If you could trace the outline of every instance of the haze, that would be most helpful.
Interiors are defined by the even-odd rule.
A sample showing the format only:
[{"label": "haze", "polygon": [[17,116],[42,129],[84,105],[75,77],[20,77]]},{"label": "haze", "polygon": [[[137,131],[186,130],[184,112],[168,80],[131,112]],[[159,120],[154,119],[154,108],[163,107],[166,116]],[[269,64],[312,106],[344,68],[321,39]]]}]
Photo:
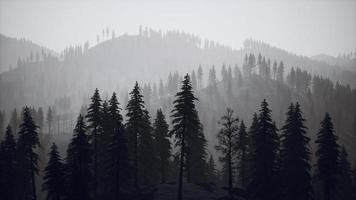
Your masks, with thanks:
[{"label": "haze", "polygon": [[237,49],[241,48],[243,40],[250,38],[267,42],[274,46],[280,47],[296,54],[310,56],[323,53],[336,56],[340,53],[354,51],[356,46],[356,1],[352,0],[334,1],[228,1],[223,2],[219,1],[92,1],[27,1],[17,0],[8,1],[0,0],[0,33],[13,37],[29,39],[36,43],[57,51],[63,50],[67,45],[82,44],[88,39],[92,45],[96,40],[96,35],[101,35],[102,29],[108,27],[115,30],[117,35],[124,33],[137,34],[140,25],[162,30],[175,29],[195,34],[203,38],[214,40]]}]

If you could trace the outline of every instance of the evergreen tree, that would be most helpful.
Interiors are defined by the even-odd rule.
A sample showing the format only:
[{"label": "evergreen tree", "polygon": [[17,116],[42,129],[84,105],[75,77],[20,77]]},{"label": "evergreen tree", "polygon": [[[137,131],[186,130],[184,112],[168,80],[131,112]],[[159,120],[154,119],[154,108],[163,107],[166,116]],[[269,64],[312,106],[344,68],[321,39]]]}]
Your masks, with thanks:
[{"label": "evergreen tree", "polygon": [[174,134],[176,140],[175,143],[176,147],[179,147],[180,161],[179,165],[178,194],[178,199],[181,200],[182,198],[183,176],[183,167],[186,166],[185,170],[187,174],[187,181],[199,182],[205,177],[204,170],[206,155],[206,142],[196,108],[195,107],[195,102],[197,99],[193,93],[189,75],[187,74],[184,78],[182,83],[181,90],[176,95],[176,100],[173,102],[174,106],[171,117],[173,118],[172,122],[173,126],[171,133]]},{"label": "evergreen tree", "polygon": [[142,131],[139,137],[138,150],[139,168],[138,167],[140,177],[142,178],[141,182],[145,185],[151,185],[156,182],[158,174],[158,166],[157,168],[158,163],[158,159],[156,151],[154,142],[153,129],[150,122],[150,118],[149,114],[147,110],[143,110],[144,114],[142,119],[141,124]]},{"label": "evergreen tree", "polygon": [[337,181],[337,187],[338,185],[337,191],[338,189],[337,195],[338,199],[343,200],[347,200],[352,199],[353,193],[354,192],[352,186],[352,174],[351,165],[348,159],[348,155],[344,146],[343,145],[341,150],[340,157],[340,174]]},{"label": "evergreen tree", "polygon": [[67,175],[67,200],[91,200],[90,195],[89,184],[91,180],[91,176],[90,167],[92,160],[92,153],[91,146],[89,143],[89,139],[87,134],[86,136],[86,126],[83,117],[79,114],[74,132],[73,138],[68,146],[67,151],[66,165]]},{"label": "evergreen tree", "polygon": [[246,127],[244,123],[244,121],[241,121],[237,136],[236,151],[237,151],[239,176],[239,182],[242,188],[245,188],[247,185],[248,176],[247,175],[247,170],[248,146],[249,144],[248,137],[246,130]]},{"label": "evergreen tree", "polygon": [[15,157],[16,143],[13,135],[12,132],[11,125],[7,126],[7,127],[4,140],[0,143],[0,190],[1,198],[5,200],[11,200],[15,199],[16,176],[15,166],[16,162]]},{"label": "evergreen tree", "polygon": [[161,109],[160,109],[158,110],[157,111],[156,118],[153,127],[154,127],[155,145],[157,148],[158,159],[160,171],[160,177],[161,183],[165,183],[167,178],[167,174],[169,165],[169,160],[171,153],[171,145],[169,139],[169,135],[168,125],[165,118],[164,114],[163,114]]},{"label": "evergreen tree", "polygon": [[306,135],[305,119],[302,117],[302,113],[300,107],[298,103],[297,102],[295,106],[291,104],[287,113],[287,118],[284,125],[282,129],[282,136],[281,144],[282,142],[281,153],[281,171],[283,179],[282,181],[283,189],[283,193],[284,199],[297,200],[306,200],[310,199],[311,195],[311,189],[310,160],[310,152],[308,147],[309,139]]},{"label": "evergreen tree", "polygon": [[31,115],[29,106],[23,109],[23,117],[22,115],[23,120],[20,126],[19,137],[16,150],[17,158],[17,165],[18,169],[17,174],[20,179],[16,182],[21,185],[19,185],[20,191],[16,192],[19,194],[19,199],[24,199],[24,200],[28,199],[35,200],[37,199],[36,191],[35,176],[38,172],[37,164],[38,158],[38,154],[33,150],[39,146],[39,141],[38,134],[37,130],[38,128],[33,119]]},{"label": "evergreen tree", "polygon": [[48,107],[46,118],[47,120],[48,130],[48,134],[51,135],[52,126],[54,115],[53,117],[53,112],[51,107]]},{"label": "evergreen tree", "polygon": [[114,92],[109,102],[109,124],[111,125],[110,130],[110,140],[108,148],[108,160],[106,160],[107,177],[109,184],[109,189],[112,195],[113,199],[118,199],[124,195],[121,192],[121,188],[125,187],[125,183],[127,183],[129,176],[128,177],[129,172],[128,153],[126,140],[124,136],[124,128],[122,124],[122,116],[120,112],[121,108],[120,107],[115,93]]},{"label": "evergreen tree", "polygon": [[49,160],[47,165],[44,170],[44,175],[43,179],[44,181],[42,185],[42,190],[47,192],[47,200],[58,200],[63,199],[65,192],[65,183],[64,176],[65,178],[64,169],[64,165],[62,161],[61,157],[57,149],[57,147],[54,142],[51,147],[51,150],[49,154]]},{"label": "evergreen tree", "polygon": [[322,182],[323,192],[323,196],[325,200],[330,200],[332,192],[335,190],[335,184],[339,170],[339,146],[337,143],[337,137],[334,133],[334,127],[330,116],[327,112],[321,124],[321,127],[317,135],[317,139],[315,142],[317,145],[317,149],[316,153],[317,159],[317,175],[318,179]]},{"label": "evergreen tree", "polygon": [[251,181],[248,188],[250,198],[254,200],[256,199],[275,200],[277,196],[276,191],[276,172],[277,168],[276,161],[277,163],[278,141],[278,136],[276,132],[276,128],[271,118],[271,111],[268,107],[268,104],[265,99],[264,99],[261,105],[260,113],[258,117],[258,131],[254,138],[254,142],[255,148],[253,153],[254,159],[253,157],[254,162],[252,174]]},{"label": "evergreen tree", "polygon": [[228,177],[228,182],[227,184],[230,198],[232,198],[233,178],[233,166],[234,160],[235,148],[237,144],[238,132],[239,125],[238,124],[239,119],[238,118],[234,116],[233,110],[232,110],[228,108],[226,113],[221,119],[220,123],[222,127],[217,136],[219,144],[215,147],[217,151],[221,152],[222,156],[219,161],[223,162],[226,168]]},{"label": "evergreen tree", "polygon": [[19,124],[19,120],[18,116],[17,111],[18,110],[14,109],[11,115],[10,122],[9,121],[13,134],[16,135],[17,133]]},{"label": "evergreen tree", "polygon": [[1,140],[3,135],[4,135],[5,120],[5,113],[1,111],[0,112],[0,140]]},{"label": "evergreen tree", "polygon": [[199,65],[198,72],[197,71],[198,81],[198,89],[202,89],[203,87],[203,72],[202,67],[203,66]]},{"label": "evergreen tree", "polygon": [[210,155],[207,165],[207,171],[208,183],[212,183],[216,184],[217,182],[217,174],[216,165],[215,163],[212,155]]},{"label": "evergreen tree", "polygon": [[142,100],[143,96],[140,93],[140,89],[138,84],[136,81],[134,88],[130,93],[130,99],[128,103],[126,108],[127,112],[126,117],[127,115],[126,130],[127,130],[129,145],[128,143],[130,159],[131,160],[133,161],[133,183],[134,187],[138,186],[138,150],[138,146],[139,138],[143,133],[145,131],[143,126],[144,116],[144,101]]},{"label": "evergreen tree", "polygon": [[101,131],[102,115],[102,107],[101,103],[102,101],[100,97],[99,90],[95,88],[95,92],[91,98],[91,103],[88,108],[88,112],[86,116],[87,119],[89,124],[88,126],[91,130],[91,134],[90,132],[91,139],[93,146],[94,161],[93,165],[94,169],[93,171],[94,199],[95,200],[97,199],[98,179],[99,175],[98,174],[98,156],[99,152],[98,145],[98,138]]}]

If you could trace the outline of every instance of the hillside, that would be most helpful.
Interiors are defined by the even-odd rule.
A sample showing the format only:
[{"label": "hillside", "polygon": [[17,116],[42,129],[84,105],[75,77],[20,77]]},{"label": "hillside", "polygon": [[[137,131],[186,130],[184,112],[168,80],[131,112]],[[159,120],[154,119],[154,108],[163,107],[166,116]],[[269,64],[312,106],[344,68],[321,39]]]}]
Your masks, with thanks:
[{"label": "hillside", "polygon": [[[42,47],[28,40],[22,39],[17,39],[5,36],[6,35],[0,34],[0,73],[7,71],[11,68],[15,68],[17,66],[19,58],[25,61],[28,59],[38,60],[42,59],[43,55],[53,51],[46,49],[48,48]],[[31,53],[32,51],[32,55],[31,57]]]}]

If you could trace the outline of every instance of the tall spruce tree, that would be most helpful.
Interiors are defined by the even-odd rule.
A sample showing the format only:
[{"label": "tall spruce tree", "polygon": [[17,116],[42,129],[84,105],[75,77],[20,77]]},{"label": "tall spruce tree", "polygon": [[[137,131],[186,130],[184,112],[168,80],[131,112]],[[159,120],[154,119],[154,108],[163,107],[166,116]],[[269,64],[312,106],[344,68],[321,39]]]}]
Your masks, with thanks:
[{"label": "tall spruce tree", "polygon": [[128,179],[129,169],[128,157],[127,142],[124,136],[124,128],[122,124],[122,116],[120,112],[121,108],[120,107],[115,93],[113,93],[111,98],[109,101],[109,110],[110,138],[110,142],[108,148],[108,160],[106,160],[107,177],[110,184],[108,184],[112,199],[119,200],[123,195],[121,192],[121,188],[127,186]]},{"label": "tall spruce tree", "polygon": [[15,168],[16,162],[15,156],[16,144],[12,131],[11,126],[9,125],[6,130],[5,136],[3,140],[0,144],[0,190],[1,198],[5,200],[11,200],[15,199],[16,194],[15,196],[16,178],[15,180],[16,174]]},{"label": "tall spruce tree", "polygon": [[337,136],[335,135],[334,126],[330,116],[327,112],[321,124],[321,127],[317,135],[317,139],[315,142],[317,145],[317,149],[316,153],[317,159],[317,178],[321,181],[323,190],[323,194],[324,200],[330,200],[332,194],[335,189],[335,185],[337,178],[339,170],[339,146],[337,143]]},{"label": "tall spruce tree", "polygon": [[143,97],[140,93],[140,87],[136,81],[134,88],[130,93],[130,99],[128,103],[126,108],[127,112],[126,116],[127,116],[126,128],[128,137],[129,145],[128,143],[130,160],[132,160],[133,164],[133,186],[136,187],[138,186],[138,172],[139,168],[138,164],[138,148],[139,138],[143,133],[145,131],[143,126],[144,116],[144,104]]},{"label": "tall spruce tree", "polygon": [[167,179],[167,176],[169,168],[169,159],[171,155],[171,146],[169,138],[169,134],[168,125],[165,118],[164,114],[163,114],[161,109],[157,110],[156,118],[153,125],[154,128],[155,144],[157,151],[160,173],[160,181],[161,183],[165,183]]},{"label": "tall spruce tree", "polygon": [[204,171],[206,156],[206,140],[203,133],[203,129],[199,119],[195,104],[196,98],[193,93],[189,75],[187,74],[182,82],[181,90],[176,95],[176,99],[173,103],[174,107],[171,117],[173,118],[172,122],[173,126],[171,133],[174,134],[176,140],[175,144],[179,149],[180,156],[178,185],[178,199],[181,200],[182,198],[183,177],[184,165],[188,182],[201,182],[205,177]]},{"label": "tall spruce tree", "polygon": [[19,122],[18,114],[16,108],[15,108],[12,113],[11,116],[9,124],[11,127],[13,134],[16,135],[18,130]]},{"label": "tall spruce tree", "polygon": [[33,119],[31,115],[30,107],[25,107],[23,110],[22,122],[20,125],[19,137],[16,150],[17,158],[17,166],[18,168],[17,175],[19,178],[18,182],[20,190],[16,193],[19,194],[19,198],[24,200],[28,199],[35,200],[37,199],[36,190],[35,176],[38,172],[37,162],[38,160],[38,154],[34,151],[39,145],[39,141],[38,134],[37,130],[38,128]]},{"label": "tall spruce tree", "polygon": [[232,198],[233,178],[233,164],[236,160],[234,159],[236,151],[237,142],[238,136],[239,120],[238,118],[234,116],[234,112],[229,107],[225,115],[221,117],[220,123],[222,127],[217,136],[219,144],[215,147],[217,151],[221,152],[222,156],[221,158],[220,156],[220,161],[224,163],[225,169],[226,167],[228,177],[227,178],[228,183],[227,184],[230,198]]},{"label": "tall spruce tree", "polygon": [[353,188],[352,178],[352,174],[351,165],[348,159],[348,155],[344,146],[343,145],[341,150],[340,157],[340,174],[337,181],[337,187],[338,185],[337,191],[337,195],[338,199],[343,200],[348,200],[352,199],[353,193],[354,192],[352,186]]},{"label": "tall spruce tree", "polygon": [[142,121],[141,120],[142,131],[139,138],[138,149],[138,157],[140,165],[139,166],[139,175],[143,179],[139,181],[145,185],[151,185],[155,183],[156,183],[157,178],[158,174],[158,159],[154,142],[153,129],[150,122],[150,118],[149,114],[147,110],[144,110],[144,113]]},{"label": "tall spruce tree", "polygon": [[44,181],[42,185],[42,190],[46,192],[47,197],[45,198],[48,200],[59,200],[64,198],[65,192],[65,180],[64,165],[55,143],[51,144],[51,149],[49,155],[49,160],[47,165],[44,170],[44,175],[43,179]]},{"label": "tall spruce tree", "polygon": [[248,188],[248,192],[251,199],[255,200],[260,199],[271,200],[275,200],[277,196],[276,191],[276,175],[277,163],[278,141],[278,136],[276,132],[276,128],[271,118],[271,111],[268,107],[268,104],[265,99],[261,104],[260,112],[258,118],[258,130],[254,138],[254,142],[255,148],[253,153],[254,159],[253,157],[254,162],[252,174],[251,181]]},{"label": "tall spruce tree", "polygon": [[73,138],[68,146],[67,151],[66,165],[67,177],[67,200],[90,200],[90,191],[89,184],[91,180],[92,175],[91,174],[90,166],[92,163],[92,149],[89,143],[89,138],[86,132],[87,128],[84,121],[83,117],[79,114],[74,132]]},{"label": "tall spruce tree", "polygon": [[102,105],[101,103],[102,101],[100,97],[99,90],[95,88],[95,92],[91,98],[91,103],[88,108],[88,112],[86,116],[88,122],[88,126],[91,130],[90,134],[93,147],[93,158],[94,156],[93,165],[94,168],[93,171],[94,200],[98,199],[97,198],[98,180],[99,175],[98,174],[99,170],[98,169],[98,155],[99,157],[98,141],[99,135],[101,131],[102,115]]},{"label": "tall spruce tree", "polygon": [[304,124],[305,120],[302,116],[302,112],[298,103],[297,102],[295,106],[292,103],[289,107],[286,120],[282,129],[281,143],[281,170],[283,191],[283,195],[284,199],[293,200],[309,200],[311,196],[310,153],[309,149],[308,144],[310,140],[307,136],[306,129],[307,129]]},{"label": "tall spruce tree", "polygon": [[237,138],[237,143],[235,147],[236,148],[237,156],[237,161],[238,165],[237,168],[239,172],[238,175],[239,183],[242,188],[244,188],[247,186],[248,178],[247,172],[248,168],[248,164],[247,166],[248,160],[248,147],[249,143],[248,138],[246,127],[243,120],[242,120],[239,127]]},{"label": "tall spruce tree", "polygon": [[256,142],[256,137],[258,133],[258,117],[257,113],[254,113],[253,116],[252,120],[251,125],[248,130],[248,144],[249,150],[247,156],[247,163],[246,163],[248,171],[247,172],[248,182],[247,186],[249,185],[253,172],[254,166],[256,162],[254,162],[255,155],[256,149],[255,140]]}]

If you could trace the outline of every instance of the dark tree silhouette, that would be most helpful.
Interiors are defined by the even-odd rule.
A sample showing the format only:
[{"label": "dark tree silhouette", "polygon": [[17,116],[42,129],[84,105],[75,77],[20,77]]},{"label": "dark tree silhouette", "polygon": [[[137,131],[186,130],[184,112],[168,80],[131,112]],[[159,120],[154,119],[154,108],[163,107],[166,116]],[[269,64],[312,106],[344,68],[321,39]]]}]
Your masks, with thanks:
[{"label": "dark tree silhouette", "polygon": [[178,200],[182,200],[183,174],[183,169],[186,165],[187,179],[189,181],[198,182],[205,177],[204,170],[206,155],[206,141],[202,131],[202,126],[199,119],[197,111],[195,107],[195,102],[197,99],[193,93],[189,75],[187,74],[184,78],[182,83],[181,90],[176,95],[176,100],[173,102],[174,106],[171,117],[173,118],[172,122],[173,126],[171,133],[174,134],[176,140],[175,143],[176,147],[178,147],[180,156],[178,185]]},{"label": "dark tree silhouette", "polygon": [[93,174],[94,196],[94,200],[98,199],[97,198],[97,194],[98,176],[99,178],[98,171],[98,156],[99,152],[98,145],[98,136],[101,130],[102,116],[102,107],[101,103],[102,101],[100,97],[99,90],[95,88],[95,92],[91,98],[91,103],[88,108],[88,112],[86,116],[87,119],[89,124],[88,123],[88,128],[92,129],[90,134],[93,146],[94,161],[93,166],[94,167]]},{"label": "dark tree silhouette", "polygon": [[142,126],[142,122],[144,118],[144,101],[142,100],[143,96],[140,93],[140,89],[138,84],[136,81],[134,88],[130,93],[130,99],[126,108],[127,112],[126,116],[127,116],[126,128],[128,136],[129,146],[129,152],[130,158],[133,162],[133,183],[134,187],[138,187],[138,172],[139,168],[138,163],[138,145],[139,137],[143,134],[144,130],[144,127]]},{"label": "dark tree silhouette", "polygon": [[321,124],[321,127],[317,135],[317,139],[315,142],[317,145],[317,149],[316,153],[317,159],[317,175],[318,179],[322,182],[323,192],[323,196],[325,200],[330,200],[331,198],[332,191],[334,191],[338,172],[339,172],[339,146],[337,143],[337,137],[334,132],[334,126],[330,116],[327,112]]},{"label": "dark tree silhouette", "polygon": [[57,149],[57,147],[55,143],[53,143],[49,154],[49,160],[47,165],[44,170],[44,175],[43,179],[44,181],[42,185],[42,191],[46,191],[47,195],[46,199],[49,200],[58,200],[63,199],[63,198],[65,194],[65,180],[64,165],[62,161],[61,157]]},{"label": "dark tree silhouette", "polygon": [[276,191],[276,175],[277,163],[278,141],[278,136],[276,132],[276,128],[271,118],[271,111],[268,107],[268,104],[264,98],[262,103],[258,119],[258,131],[254,137],[255,141],[254,140],[255,148],[253,153],[253,157],[254,162],[251,180],[248,190],[249,190],[249,195],[252,200],[256,199],[275,200],[277,196]]},{"label": "dark tree silhouette", "polygon": [[222,153],[222,157],[220,157],[220,161],[223,162],[225,167],[227,167],[228,175],[228,181],[227,185],[230,198],[232,198],[233,176],[233,165],[232,167],[234,160],[235,148],[237,145],[238,132],[239,124],[238,125],[239,120],[238,118],[234,116],[233,110],[232,110],[228,108],[226,114],[221,118],[220,123],[222,127],[217,136],[219,144],[215,147],[217,151],[221,152]]},{"label": "dark tree silhouette", "polygon": [[160,179],[161,183],[165,183],[167,178],[167,174],[169,165],[169,159],[171,155],[171,145],[169,139],[169,134],[168,125],[165,118],[164,114],[163,114],[161,109],[160,108],[157,112],[155,121],[153,125],[154,129],[155,143],[156,148],[157,146],[157,152],[159,165],[160,173]]},{"label": "dark tree silhouette", "polygon": [[239,171],[238,175],[240,182],[241,187],[244,188],[247,186],[248,179],[247,170],[248,170],[247,166],[248,160],[247,162],[248,156],[248,148],[249,144],[248,137],[246,130],[246,127],[243,120],[242,120],[240,124],[238,133],[237,138],[237,143],[235,147],[236,148],[238,164],[238,167],[237,167]]},{"label": "dark tree silhouette", "polygon": [[11,126],[13,134],[16,135],[18,130],[19,122],[18,114],[16,109],[14,109],[11,115],[10,121],[9,124]]},{"label": "dark tree silhouette", "polygon": [[29,106],[23,109],[23,117],[22,115],[23,120],[20,126],[19,137],[16,150],[17,156],[17,165],[18,169],[17,174],[19,178],[18,183],[20,184],[18,193],[21,199],[28,199],[35,200],[37,199],[36,190],[35,176],[38,172],[37,164],[38,158],[38,154],[33,150],[39,146],[39,141],[37,129],[38,129],[31,115]]},{"label": "dark tree silhouette", "polygon": [[15,157],[16,143],[13,135],[12,132],[11,125],[7,126],[7,127],[4,140],[0,143],[0,190],[1,198],[5,200],[11,200],[15,199],[16,194],[15,196],[16,190],[15,191],[16,184],[16,178],[15,180],[16,175],[15,166],[16,162]]},{"label": "dark tree silhouette", "polygon": [[121,192],[121,188],[126,186],[125,185],[128,181],[129,175],[128,177],[129,172],[128,153],[126,140],[124,136],[124,128],[122,124],[122,116],[120,112],[121,108],[120,107],[115,93],[114,92],[109,102],[109,113],[110,135],[110,140],[108,148],[108,157],[106,161],[107,176],[109,184],[109,188],[113,198],[117,200],[124,195]]},{"label": "dark tree silhouette", "polygon": [[352,199],[353,193],[356,191],[353,191],[352,174],[351,165],[348,159],[348,155],[344,146],[343,145],[341,150],[340,157],[340,174],[337,181],[337,186],[338,186],[337,190],[338,192],[337,193],[338,199],[343,200],[347,200]]},{"label": "dark tree silhouette", "polygon": [[84,121],[83,117],[79,114],[74,132],[73,138],[68,146],[67,151],[66,165],[67,177],[67,200],[90,200],[90,194],[89,185],[91,178],[90,166],[92,162],[92,151],[88,136],[86,133],[87,128]]},{"label": "dark tree silhouette", "polygon": [[306,135],[305,119],[302,117],[302,113],[300,107],[297,102],[296,105],[290,104],[287,114],[287,118],[282,129],[281,144],[281,168],[283,191],[283,195],[284,199],[297,200],[306,200],[310,199],[311,195],[311,189],[310,160],[310,153],[308,145],[310,139]]},{"label": "dark tree silhouette", "polygon": [[51,134],[53,119],[54,115],[53,117],[53,112],[51,107],[48,107],[46,118],[47,120],[48,130],[48,134],[51,135]]}]

